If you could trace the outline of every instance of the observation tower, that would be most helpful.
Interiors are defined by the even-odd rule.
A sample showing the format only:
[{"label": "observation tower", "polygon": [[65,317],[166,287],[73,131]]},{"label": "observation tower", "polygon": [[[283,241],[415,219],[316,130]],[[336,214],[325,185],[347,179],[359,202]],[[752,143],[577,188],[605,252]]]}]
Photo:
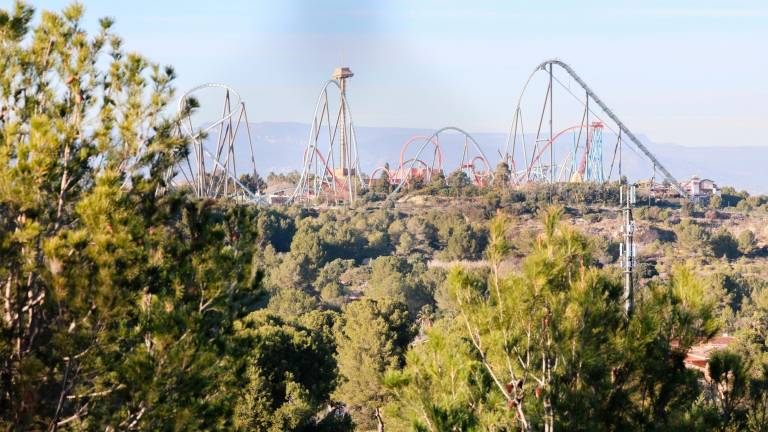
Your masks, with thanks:
[{"label": "observation tower", "polygon": [[349,67],[339,67],[334,70],[331,78],[339,83],[340,91],[341,95],[340,99],[339,116],[339,144],[340,152],[339,165],[335,174],[337,178],[344,178],[355,175],[355,170],[349,149],[349,139],[350,131],[348,131],[349,126],[346,121],[347,114],[346,99],[346,80],[354,76],[354,74]]}]

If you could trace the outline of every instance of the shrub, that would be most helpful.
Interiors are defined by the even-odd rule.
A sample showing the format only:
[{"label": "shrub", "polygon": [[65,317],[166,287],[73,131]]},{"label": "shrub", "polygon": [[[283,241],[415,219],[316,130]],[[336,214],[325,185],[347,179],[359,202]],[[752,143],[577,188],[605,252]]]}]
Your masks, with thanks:
[{"label": "shrub", "polygon": [[740,255],[739,248],[739,244],[730,232],[723,228],[716,233],[710,240],[710,246],[715,257],[725,257],[729,259],[734,259]]},{"label": "shrub", "polygon": [[756,243],[756,238],[755,233],[748,229],[743,231],[739,234],[738,241],[738,248],[741,253],[746,254],[750,253],[753,249]]},{"label": "shrub", "polygon": [[699,251],[703,250],[710,240],[710,236],[709,232],[687,218],[675,227],[675,233],[681,246],[693,252]]}]

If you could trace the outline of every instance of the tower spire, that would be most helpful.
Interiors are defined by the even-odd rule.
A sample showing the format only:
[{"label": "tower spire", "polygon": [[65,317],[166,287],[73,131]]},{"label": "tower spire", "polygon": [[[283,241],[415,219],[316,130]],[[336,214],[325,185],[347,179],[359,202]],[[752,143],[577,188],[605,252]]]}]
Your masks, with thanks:
[{"label": "tower spire", "polygon": [[354,167],[351,160],[351,155],[349,149],[349,142],[348,132],[349,125],[346,124],[346,80],[354,76],[354,74],[349,67],[338,67],[333,71],[332,79],[337,80],[339,83],[341,94],[339,124],[340,164],[337,176],[344,178],[351,175],[354,175],[353,171]]}]

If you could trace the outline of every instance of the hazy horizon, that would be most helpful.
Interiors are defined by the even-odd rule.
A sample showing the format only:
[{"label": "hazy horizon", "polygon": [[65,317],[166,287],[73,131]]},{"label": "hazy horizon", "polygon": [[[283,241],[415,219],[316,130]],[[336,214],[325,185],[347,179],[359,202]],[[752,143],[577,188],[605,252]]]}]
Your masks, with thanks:
[{"label": "hazy horizon", "polygon": [[[756,1],[720,2],[645,2],[642,6],[620,7],[607,1],[574,6],[566,3],[512,5],[501,2],[474,2],[471,7],[460,2],[360,2],[334,0],[320,4],[299,2],[234,1],[212,7],[201,1],[148,2],[141,0],[129,3],[93,2],[86,5],[86,25],[92,30],[101,16],[116,17],[116,31],[125,39],[127,49],[143,53],[155,62],[174,65],[179,76],[176,84],[180,92],[204,82],[223,82],[237,89],[248,103],[251,121],[310,122],[316,94],[335,66],[347,65],[355,72],[349,90],[357,124],[376,127],[435,128],[451,124],[473,131],[504,132],[509,129],[517,96],[530,71],[543,59],[558,58],[570,63],[632,130],[646,134],[653,141],[688,146],[768,146],[762,125],[768,116],[768,106],[761,101],[768,95],[768,82],[763,77],[768,59],[758,54],[768,33],[768,4]],[[34,3],[40,9],[58,10],[70,1],[52,0]]]}]

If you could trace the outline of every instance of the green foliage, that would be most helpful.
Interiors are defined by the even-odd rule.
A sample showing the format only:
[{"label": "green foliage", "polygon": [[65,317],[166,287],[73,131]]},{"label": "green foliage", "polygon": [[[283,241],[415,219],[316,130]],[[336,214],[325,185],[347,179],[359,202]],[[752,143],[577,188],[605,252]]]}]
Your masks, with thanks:
[{"label": "green foliage", "polygon": [[287,173],[278,173],[270,172],[267,176],[267,183],[271,185],[272,184],[284,184],[295,185],[299,180],[301,176],[299,172],[295,170]]},{"label": "green foliage", "polygon": [[509,183],[511,174],[509,165],[505,162],[500,162],[496,167],[494,173],[494,177],[493,184],[494,188],[501,190],[508,188]]},{"label": "green foliage", "polygon": [[720,206],[723,207],[734,207],[738,210],[746,212],[749,212],[757,208],[763,207],[768,201],[768,195],[751,196],[747,191],[737,191],[732,187],[723,187],[719,197],[714,197],[712,199],[719,198]]},{"label": "green foliage", "polygon": [[185,151],[185,143],[174,134],[173,120],[162,116],[173,94],[174,69],[153,64],[137,54],[124,54],[121,40],[111,32],[111,20],[101,20],[101,29],[91,37],[81,27],[83,8],[77,3],[60,13],[43,12],[32,28],[33,8],[19,2],[12,12],[0,12],[0,97],[4,103],[0,122],[0,199],[2,234],[0,273],[4,287],[1,325],[2,347],[0,410],[3,429],[55,429],[59,423],[80,428],[116,428],[205,427],[207,421],[194,414],[216,409],[213,404],[201,403],[203,394],[214,395],[215,351],[209,341],[254,306],[260,294],[260,273],[251,267],[250,253],[243,251],[241,242],[253,241],[252,231],[240,224],[242,215],[191,203],[184,196],[157,194],[165,188],[164,174]]},{"label": "green foliage", "polygon": [[316,227],[310,219],[306,217],[299,225],[296,233],[293,237],[291,244],[291,256],[296,264],[300,269],[302,273],[302,280],[308,282],[314,279],[319,268],[325,261],[326,257],[326,251],[321,236]]},{"label": "green foliage", "polygon": [[467,191],[472,185],[471,181],[467,175],[464,171],[455,171],[448,176],[446,182],[449,188],[452,192],[452,194],[461,194]]},{"label": "green foliage", "polygon": [[768,427],[768,364],[764,363],[754,364],[741,354],[727,350],[725,351],[716,351],[710,355],[708,365],[707,396],[712,402],[710,409],[717,415],[709,422],[720,430],[732,430],[761,431]]},{"label": "green foliage", "polygon": [[336,363],[333,357],[334,347],[329,333],[333,317],[316,315],[307,320],[314,329],[295,323],[286,322],[265,312],[256,312],[235,323],[233,340],[226,360],[231,363],[232,375],[226,377],[223,389],[237,393],[233,409],[233,426],[239,430],[285,431],[306,429],[321,420],[315,416],[329,401],[329,396],[335,385],[336,375]]},{"label": "green foliage", "polygon": [[[46,11],[31,29],[32,8],[19,3],[13,12],[0,12],[2,63],[0,90],[4,106],[0,122],[0,271],[4,285],[0,327],[0,429],[35,430],[63,428],[86,429],[198,430],[233,429],[235,420],[269,422],[278,430],[309,421],[327,401],[336,379],[332,339],[267,318],[240,320],[263,304],[261,260],[287,248],[286,237],[293,237],[293,219],[270,210],[196,200],[166,188],[166,173],[186,151],[186,143],[175,134],[174,119],[163,117],[173,93],[173,70],[150,63],[139,55],[123,53],[121,40],[110,32],[111,20],[102,20],[100,33],[89,37],[81,27],[82,6],[75,5],[58,14]],[[297,351],[313,365],[295,370],[279,370],[278,359]],[[268,411],[276,417],[253,419],[254,410]],[[273,363],[258,363],[259,355],[269,352]],[[315,381],[305,376],[307,371],[316,371]],[[238,394],[245,382],[246,394]],[[240,354],[230,356],[235,346]]]},{"label": "green foliage", "polygon": [[743,323],[737,333],[738,341],[738,351],[755,362],[756,365],[764,364],[768,364],[768,290],[763,286],[762,288],[753,292],[744,306],[739,318]]},{"label": "green foliage", "polygon": [[344,302],[344,298],[346,291],[343,279],[347,273],[354,267],[354,260],[345,260],[337,259],[326,264],[320,272],[315,282],[315,287],[319,288],[321,298],[325,303],[334,307],[340,307]]},{"label": "green foliage", "polygon": [[762,362],[757,373],[753,375],[749,382],[749,390],[748,405],[746,411],[746,430],[753,431],[762,431],[768,429],[768,364]]},{"label": "green foliage", "polygon": [[415,316],[421,307],[431,302],[432,297],[426,284],[420,280],[419,275],[425,273],[425,268],[417,272],[415,267],[424,267],[423,263],[412,264],[404,258],[395,256],[382,256],[370,261],[371,272],[365,293],[367,297],[377,300],[393,300],[406,304],[411,314]]},{"label": "green foliage", "polygon": [[685,219],[679,224],[674,229],[679,245],[690,252],[700,252],[708,247],[711,236],[709,232],[701,227],[697,224],[689,219]]},{"label": "green foliage", "polygon": [[311,291],[311,284],[314,279],[317,272],[318,265],[312,261],[312,259],[305,254],[301,253],[290,253],[282,256],[280,260],[271,268],[269,274],[268,287],[271,292],[275,293],[283,289],[291,289],[299,291]]},{"label": "green foliage", "polygon": [[739,251],[743,254],[748,254],[752,252],[756,244],[756,237],[753,231],[746,229],[739,234],[738,239],[738,247]]},{"label": "green foliage", "polygon": [[744,422],[745,413],[739,411],[739,407],[747,396],[748,387],[747,382],[747,368],[742,359],[739,355],[725,351],[718,351],[711,354],[708,364],[711,391],[723,418],[725,424],[740,422]]},{"label": "green foliage", "polygon": [[346,305],[336,331],[338,367],[342,379],[334,394],[334,398],[345,405],[358,427],[370,429],[381,423],[380,410],[391,399],[391,394],[384,385],[383,378],[386,371],[399,368],[402,364],[405,349],[412,335],[411,329],[405,304],[386,301],[362,300]]},{"label": "green foliage", "polygon": [[390,371],[385,378],[385,383],[397,396],[387,409],[396,430],[403,430],[411,426],[414,430],[436,431],[457,430],[465,431],[481,430],[505,425],[503,419],[494,418],[494,412],[486,406],[502,402],[494,399],[497,395],[492,392],[491,382],[470,342],[462,337],[460,323],[452,320],[438,321],[425,335],[425,339],[415,344],[406,354],[406,365],[402,371]]},{"label": "green foliage", "polygon": [[384,168],[385,168],[381,173],[381,177],[373,180],[371,187],[372,191],[379,193],[385,196],[391,192],[394,187],[391,183],[389,172],[390,168],[389,163],[385,163]]},{"label": "green foliage", "polygon": [[[671,294],[670,298],[675,306],[680,306],[676,310],[690,326],[686,329],[680,328],[680,332],[675,335],[683,345],[690,345],[697,340],[703,337],[707,338],[713,336],[719,328],[719,324],[714,318],[714,312],[716,301],[711,294],[706,291],[707,287],[700,277],[693,272],[690,266],[677,264],[673,269],[672,277],[670,282]],[[683,332],[683,330],[691,331],[689,333]]]},{"label": "green foliage", "polygon": [[250,173],[241,175],[239,179],[240,183],[253,193],[262,193],[266,189],[267,183],[263,180],[259,174],[254,172],[255,173]]},{"label": "green foliage", "polygon": [[318,303],[317,299],[303,291],[292,288],[284,288],[277,291],[269,300],[268,309],[272,311],[279,316],[287,318],[293,318],[298,317],[317,308]]},{"label": "green foliage", "polygon": [[729,259],[734,259],[740,255],[740,251],[739,244],[729,231],[725,229],[721,229],[712,236],[710,240],[710,246],[715,257],[725,257]]},{"label": "green foliage", "polygon": [[270,245],[278,252],[286,252],[290,250],[291,243],[296,230],[295,226],[294,219],[288,215],[273,209],[267,209],[259,213],[257,221],[257,230],[260,236],[262,246]]},{"label": "green foliage", "polygon": [[438,247],[442,247],[441,258],[448,260],[477,259],[480,256],[485,246],[486,238],[485,234],[482,229],[475,227],[464,217],[458,214],[433,214],[434,226],[436,231]]},{"label": "green foliage", "polygon": [[[705,412],[690,417],[682,414],[692,408],[700,393],[695,373],[683,368],[684,354],[693,343],[711,337],[719,327],[714,315],[715,301],[688,268],[678,267],[669,286],[656,286],[639,298],[632,318],[628,320],[624,312],[623,288],[598,270],[590,269],[592,247],[587,238],[561,223],[562,209],[550,207],[542,216],[543,231],[535,240],[519,271],[504,277],[500,275],[499,264],[510,251],[505,219],[497,219],[492,223],[487,257],[492,269],[486,284],[464,271],[455,269],[448,278],[458,304],[458,320],[465,329],[463,342],[473,349],[463,352],[479,364],[490,388],[470,404],[458,408],[438,402],[448,400],[450,392],[429,381],[412,383],[413,377],[430,376],[430,365],[420,358],[418,345],[409,352],[405,373],[389,375],[402,400],[396,407],[400,416],[424,430],[438,430],[439,421],[476,422],[483,429],[506,426],[527,430],[538,429],[545,426],[573,430],[620,429],[663,429],[702,423]],[[472,384],[479,385],[484,382],[477,377]]]}]

